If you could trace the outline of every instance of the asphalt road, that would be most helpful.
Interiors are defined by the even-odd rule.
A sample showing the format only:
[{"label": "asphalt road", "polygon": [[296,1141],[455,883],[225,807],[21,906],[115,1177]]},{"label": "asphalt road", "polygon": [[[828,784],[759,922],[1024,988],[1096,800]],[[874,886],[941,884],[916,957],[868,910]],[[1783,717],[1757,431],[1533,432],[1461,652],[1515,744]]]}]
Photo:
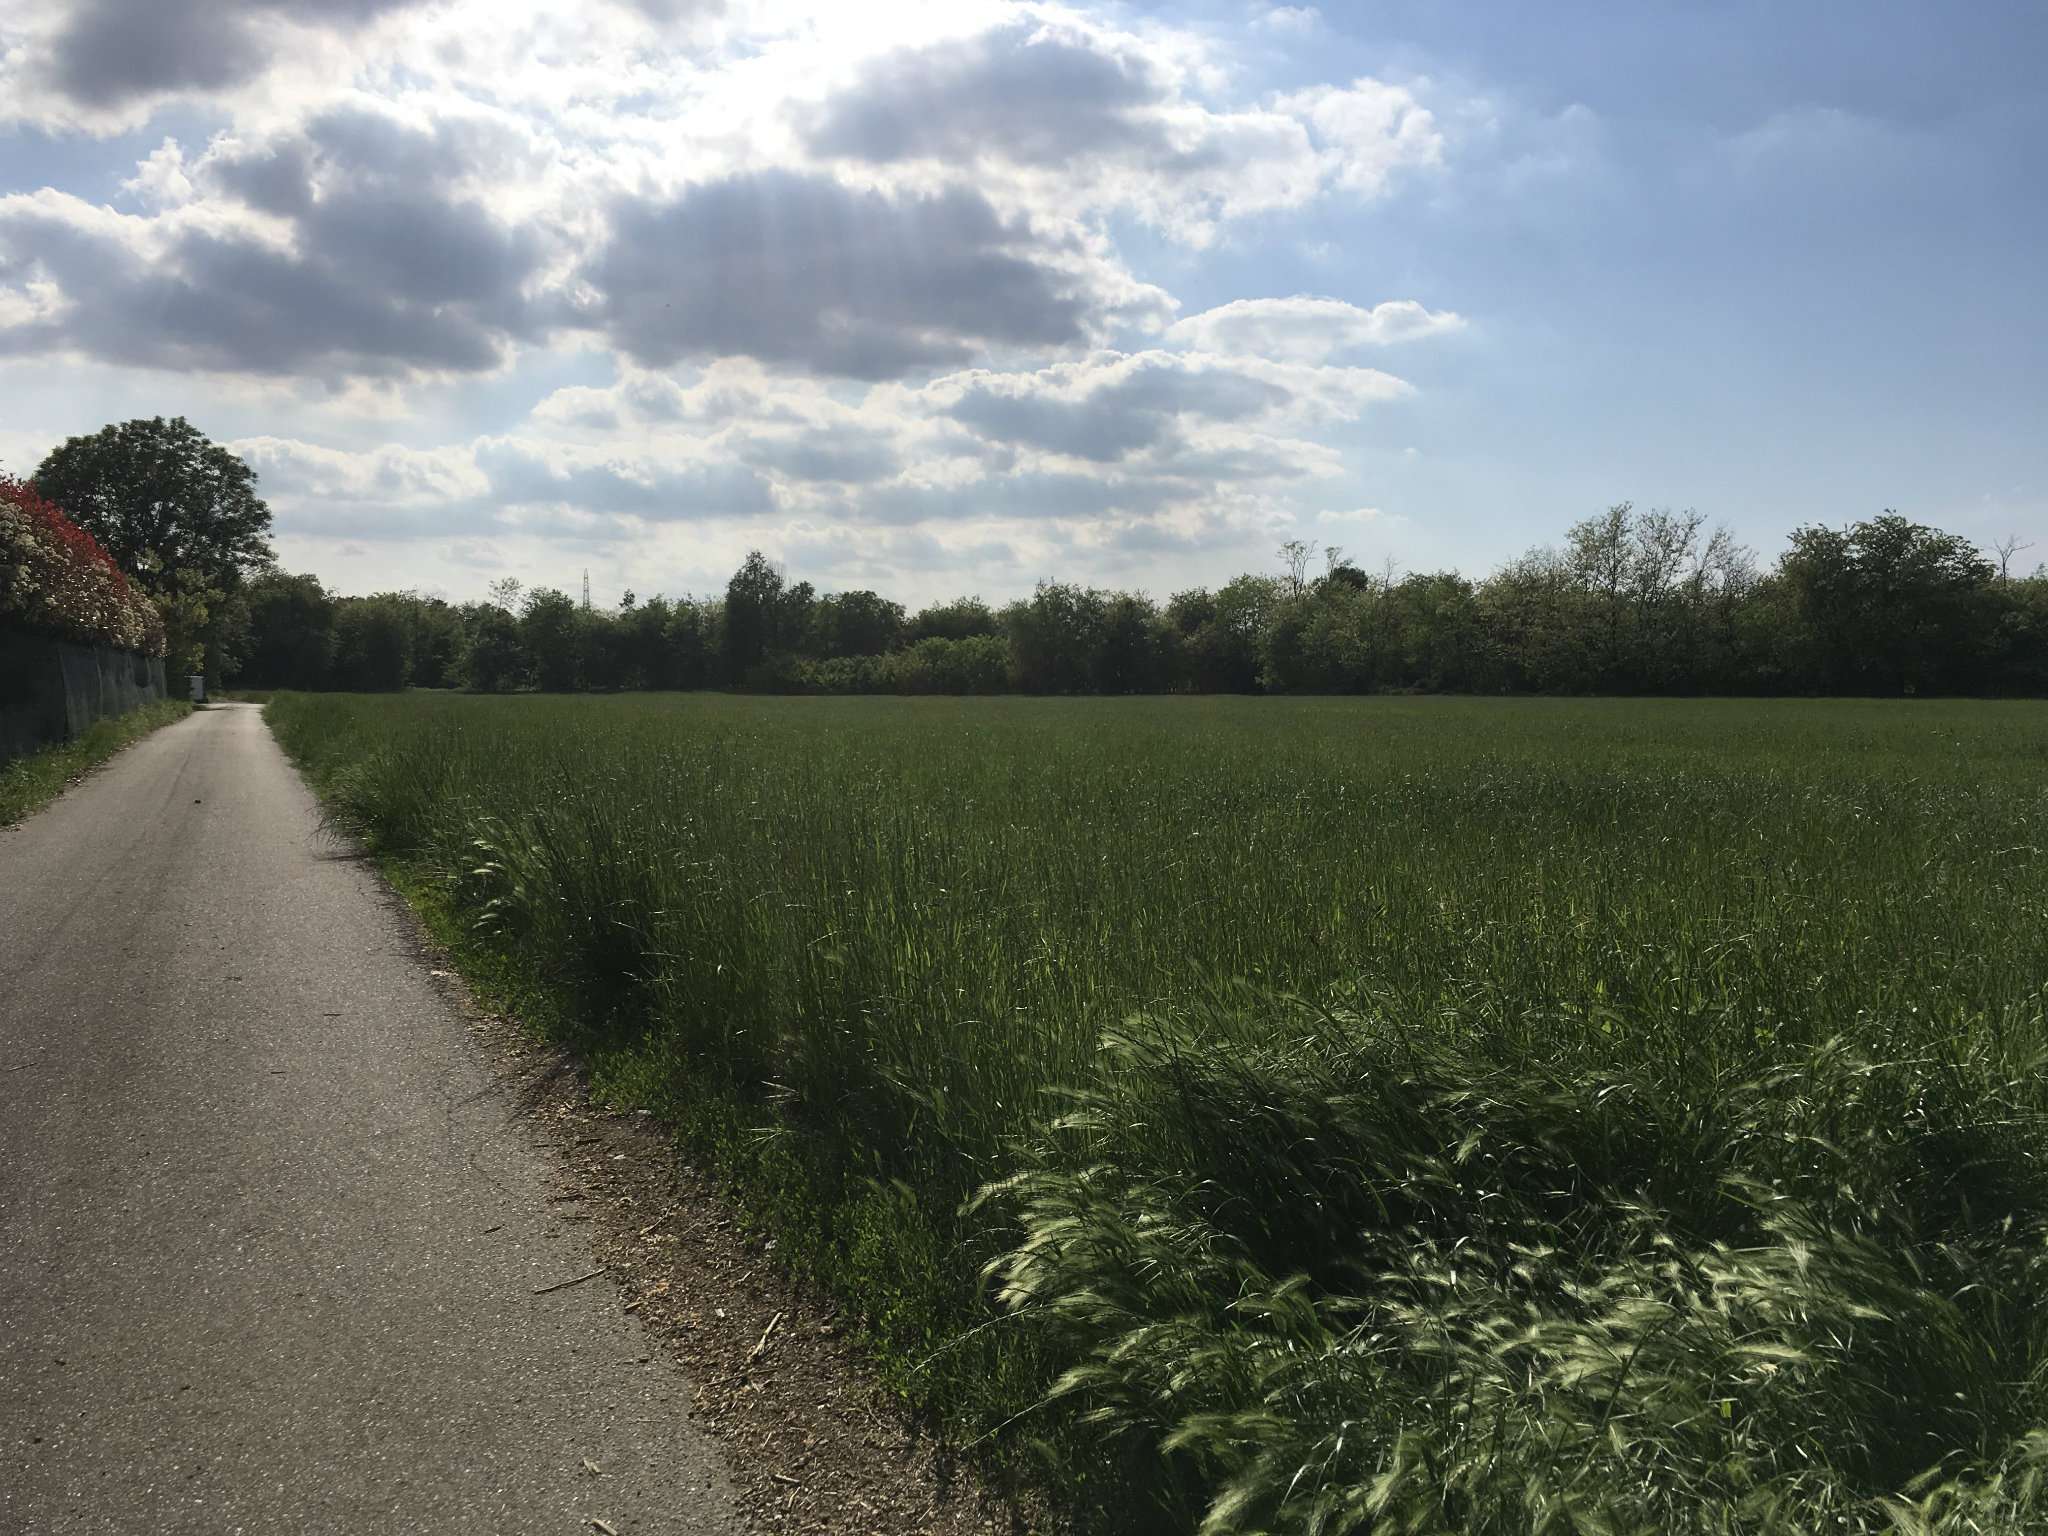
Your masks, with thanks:
[{"label": "asphalt road", "polygon": [[531,1145],[459,1013],[424,970],[375,875],[318,834],[315,804],[251,706],[211,709],[155,734],[16,831],[0,830],[0,1532],[575,1532],[725,1532],[733,1528],[720,1454],[690,1422],[688,1384],[621,1306],[609,1276],[538,1295],[595,1267],[581,1229],[547,1201],[548,1153]]}]

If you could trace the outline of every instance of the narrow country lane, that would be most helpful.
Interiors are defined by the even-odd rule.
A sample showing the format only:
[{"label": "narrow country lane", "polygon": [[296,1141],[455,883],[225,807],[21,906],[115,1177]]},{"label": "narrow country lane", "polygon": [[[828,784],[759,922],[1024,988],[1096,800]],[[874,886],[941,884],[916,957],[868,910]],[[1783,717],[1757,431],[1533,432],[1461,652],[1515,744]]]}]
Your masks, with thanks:
[{"label": "narrow country lane", "polygon": [[0,830],[0,1532],[592,1532],[722,1533],[734,1529],[731,1493],[716,1449],[690,1421],[688,1383],[620,1306],[609,1278],[536,1294],[594,1268],[586,1237],[549,1207],[546,1155],[529,1145],[458,1012],[422,968],[377,878],[318,835],[315,804],[252,707],[227,705],[157,733],[18,830]]}]

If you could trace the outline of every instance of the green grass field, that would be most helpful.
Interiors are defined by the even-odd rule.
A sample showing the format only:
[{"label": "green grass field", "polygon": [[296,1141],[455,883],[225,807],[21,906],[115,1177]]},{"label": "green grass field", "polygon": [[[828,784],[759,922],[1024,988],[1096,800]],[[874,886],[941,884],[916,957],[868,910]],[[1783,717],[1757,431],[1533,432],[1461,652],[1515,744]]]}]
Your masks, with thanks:
[{"label": "green grass field", "polygon": [[803,700],[662,696],[479,699],[279,695],[268,719],[329,800],[453,932],[469,967],[582,1048],[605,1094],[667,1115],[692,1153],[731,1171],[792,1264],[848,1299],[892,1382],[1008,1467],[1030,1463],[1116,1528],[1297,1531],[2023,1530],[2048,1526],[2048,855],[2048,707],[2030,703],[1178,699]]}]

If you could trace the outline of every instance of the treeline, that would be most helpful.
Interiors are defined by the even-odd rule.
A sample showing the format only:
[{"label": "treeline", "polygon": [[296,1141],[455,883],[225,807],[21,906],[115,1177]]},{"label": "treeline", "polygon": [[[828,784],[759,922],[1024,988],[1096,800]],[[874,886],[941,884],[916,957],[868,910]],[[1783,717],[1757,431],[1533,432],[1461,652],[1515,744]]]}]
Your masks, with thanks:
[{"label": "treeline", "polygon": [[1044,582],[1030,598],[997,609],[967,597],[914,612],[869,590],[822,595],[751,553],[718,598],[625,598],[616,610],[586,610],[561,591],[498,583],[488,601],[457,605],[404,593],[332,598],[314,577],[267,571],[246,582],[225,630],[231,673],[243,686],[380,690],[413,685],[499,691],[735,688],[786,693],[942,693],[1363,692],[2025,694],[2048,693],[2048,569],[2016,577],[1968,541],[1891,513],[1844,529],[1801,527],[1771,570],[1693,513],[1640,512],[1625,503],[1573,527],[1562,547],[1536,550],[1480,581],[1453,572],[1376,574],[1301,542],[1281,547],[1281,572],[1178,593],[1162,605],[1142,594]]}]

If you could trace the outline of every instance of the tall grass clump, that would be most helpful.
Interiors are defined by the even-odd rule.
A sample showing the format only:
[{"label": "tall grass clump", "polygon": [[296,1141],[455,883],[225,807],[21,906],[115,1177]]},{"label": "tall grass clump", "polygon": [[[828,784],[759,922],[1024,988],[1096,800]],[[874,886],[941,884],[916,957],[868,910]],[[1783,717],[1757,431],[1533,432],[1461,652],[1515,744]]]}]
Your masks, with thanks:
[{"label": "tall grass clump", "polygon": [[1060,1482],[1119,1526],[1234,1531],[2021,1530],[2044,1524],[2041,1326],[2048,1246],[2043,1079],[2048,711],[2037,705],[1526,701],[499,699],[278,696],[268,715],[340,820],[389,858],[584,1051],[602,1092],[665,1113],[694,1151],[732,1172],[795,1265],[848,1300],[890,1378],[960,1439],[1044,1452]]},{"label": "tall grass clump", "polygon": [[1510,1041],[1436,1034],[1386,1014],[1250,1006],[1172,1023],[1144,1019],[1107,1037],[1100,1086],[1081,1089],[985,1198],[1019,1210],[1024,1239],[990,1266],[1004,1303],[1067,1368],[1051,1393],[1107,1436],[1163,1452],[1157,1483],[1202,1531],[1979,1530],[2041,1517],[2036,1488],[2048,1462],[2048,1207],[2033,1139],[2013,1127],[2040,1123],[2039,1059],[1869,1059],[1842,1041],[1797,1050],[1750,1080],[1671,1079],[1593,1042],[1530,1055]]}]

